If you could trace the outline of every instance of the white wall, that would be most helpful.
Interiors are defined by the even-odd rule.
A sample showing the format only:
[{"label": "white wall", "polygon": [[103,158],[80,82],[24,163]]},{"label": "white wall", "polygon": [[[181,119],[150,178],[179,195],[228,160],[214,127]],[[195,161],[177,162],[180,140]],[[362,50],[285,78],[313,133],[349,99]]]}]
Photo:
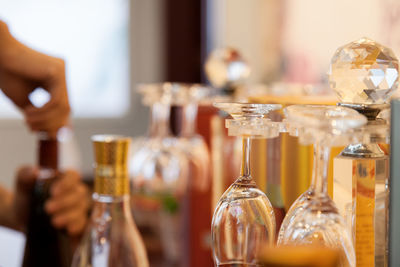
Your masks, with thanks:
[{"label": "white wall", "polygon": [[280,68],[280,49],[281,45],[280,41],[283,1],[279,0],[250,0],[246,1],[238,0],[208,0],[209,5],[210,23],[208,27],[210,30],[208,34],[211,40],[208,45],[210,50],[227,46],[238,49],[251,67],[252,71],[249,81],[258,83],[269,81],[277,76]]},{"label": "white wall", "polygon": [[209,43],[209,49],[226,46],[236,47],[248,61],[253,70],[249,82],[264,82],[282,78],[280,71],[296,72],[298,76],[291,74],[283,75],[283,79],[300,82],[321,82],[326,76],[331,57],[338,47],[364,36],[374,39],[384,45],[391,47],[396,54],[400,57],[400,19],[398,15],[400,11],[400,1],[394,0],[348,0],[250,0],[246,1],[238,0],[208,0],[211,17],[209,35],[211,39]]}]

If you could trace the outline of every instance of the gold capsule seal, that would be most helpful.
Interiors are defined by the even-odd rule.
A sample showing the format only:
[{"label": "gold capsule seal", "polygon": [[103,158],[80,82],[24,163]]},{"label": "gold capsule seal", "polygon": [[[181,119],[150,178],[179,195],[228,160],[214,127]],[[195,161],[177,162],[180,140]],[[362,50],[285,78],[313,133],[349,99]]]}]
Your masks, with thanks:
[{"label": "gold capsule seal", "polygon": [[115,135],[96,135],[92,137],[94,149],[95,163],[94,170],[95,168],[95,183],[94,187],[95,193],[103,195],[118,196],[129,194],[128,156],[131,139],[127,137]]}]

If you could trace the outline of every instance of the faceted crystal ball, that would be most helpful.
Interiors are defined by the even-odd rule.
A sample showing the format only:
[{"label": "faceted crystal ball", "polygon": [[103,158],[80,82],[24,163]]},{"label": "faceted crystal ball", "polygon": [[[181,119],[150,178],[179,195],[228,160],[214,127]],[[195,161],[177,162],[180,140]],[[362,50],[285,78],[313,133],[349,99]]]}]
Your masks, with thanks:
[{"label": "faceted crystal ball", "polygon": [[249,67],[239,52],[235,49],[226,47],[228,48],[217,49],[211,52],[206,61],[205,66],[205,71],[208,79],[214,87],[218,88],[222,88],[228,85],[242,80],[248,77],[250,73],[250,69]]},{"label": "faceted crystal ball", "polygon": [[337,49],[331,61],[329,73],[329,80],[331,88],[336,91],[339,98],[342,103],[360,104],[382,104],[388,101],[393,92],[398,88],[398,60],[391,49],[384,46],[368,38],[362,38],[354,42],[348,44]]}]

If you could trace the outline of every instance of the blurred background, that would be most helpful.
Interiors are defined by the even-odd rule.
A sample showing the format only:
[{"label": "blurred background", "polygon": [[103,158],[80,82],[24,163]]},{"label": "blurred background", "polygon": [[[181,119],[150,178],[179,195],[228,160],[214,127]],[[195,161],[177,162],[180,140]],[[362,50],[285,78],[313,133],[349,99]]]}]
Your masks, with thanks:
[{"label": "blurred background", "polygon": [[[202,69],[207,56],[213,49],[228,46],[238,49],[251,67],[252,71],[248,83],[266,84],[278,81],[321,84],[325,83],[330,60],[337,47],[366,36],[392,48],[396,54],[400,55],[400,2],[395,0],[328,0],[324,1],[312,0],[248,0],[190,0],[68,0],[0,0],[0,18],[6,22],[14,35],[21,41],[35,49],[65,59],[67,67],[67,79],[73,113],[72,125],[76,137],[72,153],[71,165],[78,166],[86,177],[91,177],[93,160],[90,136],[97,133],[117,133],[132,136],[146,135],[149,117],[148,109],[142,106],[140,96],[134,91],[137,83],[169,81],[197,83],[208,83]],[[0,100],[0,184],[12,189],[15,169],[23,163],[35,163],[35,136],[28,132],[18,111],[2,94]],[[39,92],[34,97],[40,102],[46,97]]]},{"label": "blurred background", "polygon": [[[280,80],[293,82],[312,83],[325,82],[330,59],[337,47],[362,37],[366,36],[393,48],[396,54],[400,53],[400,22],[400,2],[392,0],[346,1],[254,0],[243,2],[239,0],[177,0],[171,1],[149,0],[86,0],[82,1],[44,0],[0,0],[0,18],[8,23],[10,29],[16,37],[33,48],[66,59],[67,77],[73,113],[73,125],[77,140],[77,149],[80,155],[79,163],[84,173],[91,173],[92,153],[89,137],[95,133],[118,133],[136,136],[146,133],[149,112],[140,103],[140,96],[133,92],[137,83],[169,81],[192,82],[206,82],[203,72],[203,64],[208,53],[215,48],[227,46],[238,48],[253,70],[248,82],[257,83],[267,83]],[[34,138],[26,129],[17,110],[3,95],[0,99],[0,168],[2,172],[0,182],[10,188],[13,184],[14,171],[21,163],[34,163]]]}]

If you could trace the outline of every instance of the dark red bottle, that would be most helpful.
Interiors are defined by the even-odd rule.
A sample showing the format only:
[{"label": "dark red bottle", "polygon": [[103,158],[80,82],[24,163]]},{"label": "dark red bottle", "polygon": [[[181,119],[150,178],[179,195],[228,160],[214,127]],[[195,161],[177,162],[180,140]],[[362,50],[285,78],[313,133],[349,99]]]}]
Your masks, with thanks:
[{"label": "dark red bottle", "polygon": [[34,187],[31,198],[30,211],[27,224],[26,243],[24,256],[23,267],[70,267],[72,254],[68,236],[66,231],[62,229],[56,229],[51,223],[51,218],[44,209],[45,204],[50,195],[50,189],[53,182],[57,179],[58,171],[58,142],[57,138],[50,137],[45,133],[39,134],[38,152],[39,176]]}]

